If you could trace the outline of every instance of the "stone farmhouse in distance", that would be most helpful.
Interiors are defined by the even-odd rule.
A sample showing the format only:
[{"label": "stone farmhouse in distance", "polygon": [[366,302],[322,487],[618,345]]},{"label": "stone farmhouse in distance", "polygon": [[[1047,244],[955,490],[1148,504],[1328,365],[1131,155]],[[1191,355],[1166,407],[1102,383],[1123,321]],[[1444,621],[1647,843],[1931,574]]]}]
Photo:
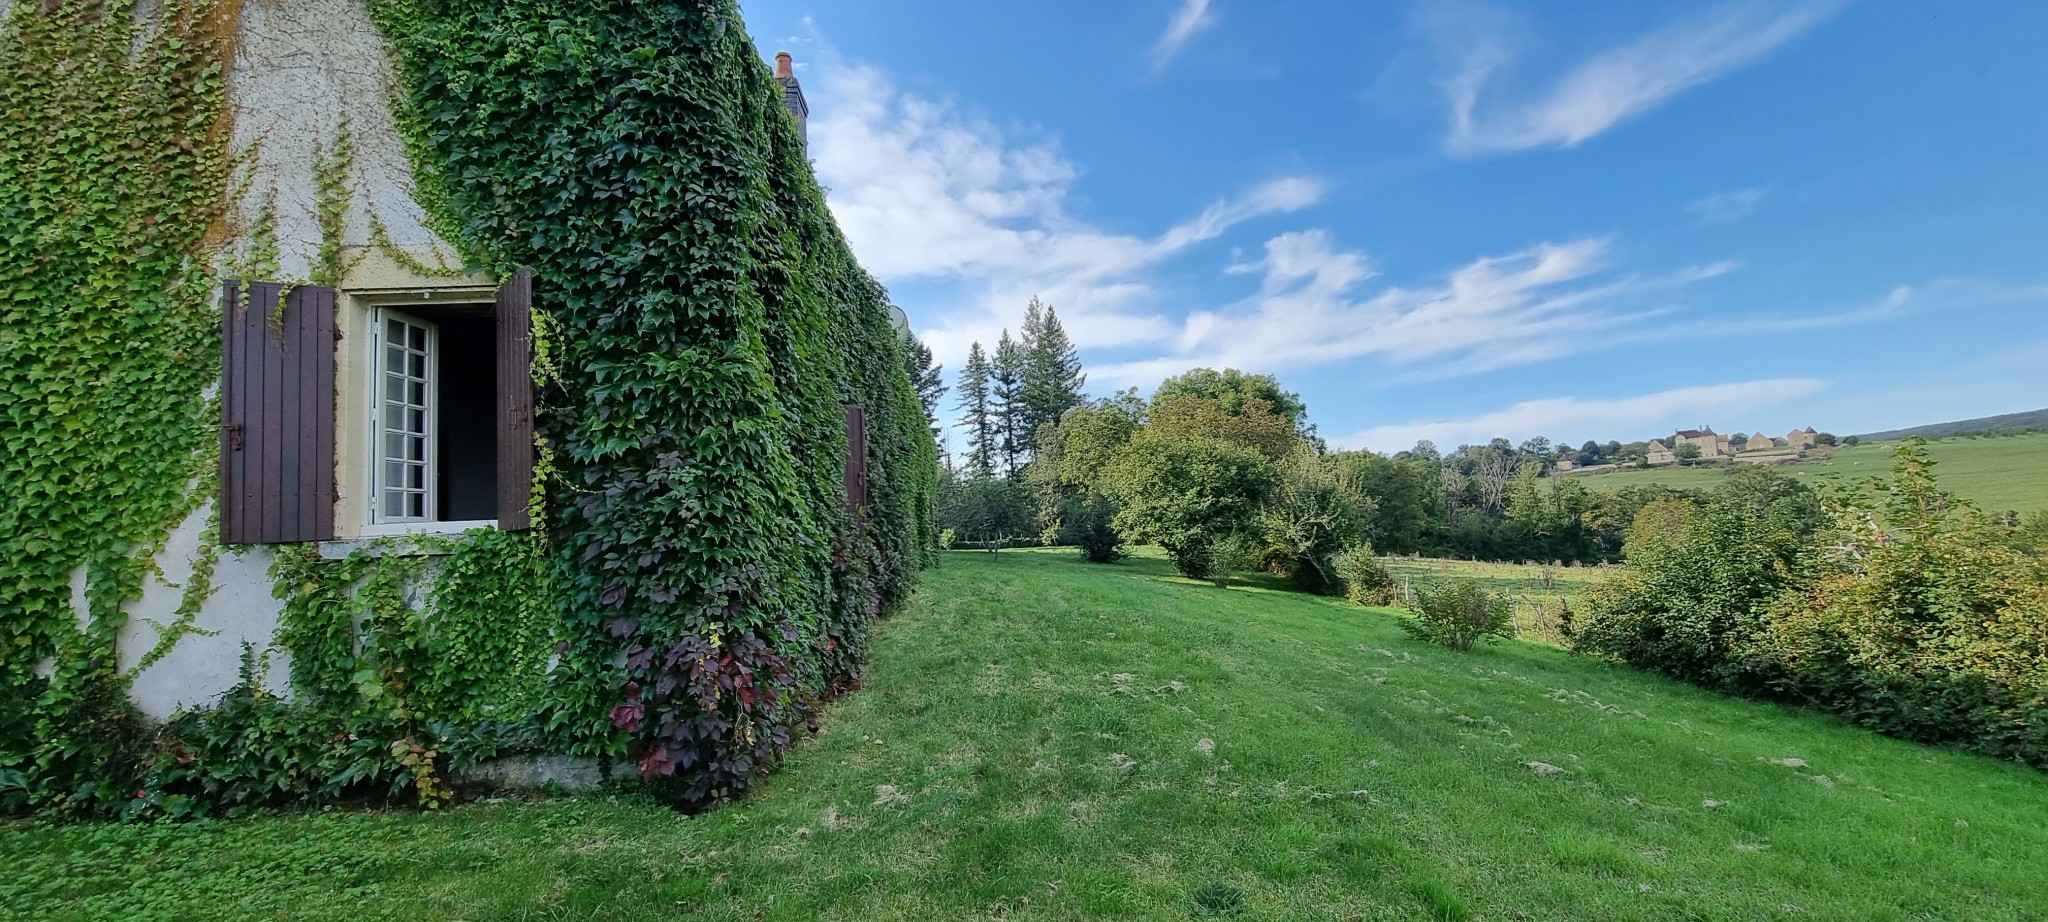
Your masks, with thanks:
[{"label": "stone farmhouse in distance", "polygon": [[1715,432],[1709,425],[1696,429],[1677,430],[1670,438],[1651,440],[1646,446],[1644,462],[1652,466],[1676,463],[1678,450],[1688,444],[1697,447],[1699,460],[1720,459],[1775,450],[1797,452],[1813,448],[1817,443],[1817,432],[1811,427],[1793,430],[1783,438],[1767,435],[1761,430],[1754,430],[1741,447],[1737,448],[1728,436]]}]

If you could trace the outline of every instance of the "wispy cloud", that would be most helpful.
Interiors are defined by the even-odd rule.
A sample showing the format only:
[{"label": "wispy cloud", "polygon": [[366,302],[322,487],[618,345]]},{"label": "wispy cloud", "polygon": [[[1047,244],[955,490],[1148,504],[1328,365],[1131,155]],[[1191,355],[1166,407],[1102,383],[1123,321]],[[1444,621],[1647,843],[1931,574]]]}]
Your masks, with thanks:
[{"label": "wispy cloud", "polygon": [[1155,74],[1163,70],[1187,45],[1194,37],[1213,26],[1220,17],[1210,9],[1210,0],[1182,0],[1169,16],[1165,30],[1155,44],[1152,51],[1152,67]]},{"label": "wispy cloud", "polygon": [[1556,397],[1521,402],[1500,410],[1460,419],[1428,421],[1376,427],[1333,440],[1338,446],[1389,452],[1406,449],[1424,438],[1445,448],[1502,437],[1518,442],[1536,436],[1576,440],[1653,438],[1679,425],[1697,425],[1706,417],[1738,417],[1826,390],[1830,382],[1812,378],[1777,378],[1671,389],[1643,395],[1611,399]]},{"label": "wispy cloud", "polygon": [[1450,110],[1451,128],[1444,144],[1454,154],[1479,154],[1545,147],[1570,148],[1648,110],[1679,93],[1758,60],[1832,15],[1841,5],[1835,0],[1807,0],[1786,5],[1745,2],[1721,4],[1623,45],[1598,52],[1545,89],[1522,95],[1498,90],[1499,78],[1516,57],[1513,43],[1490,18],[1465,11],[1435,14],[1426,22],[1452,60],[1441,85]]},{"label": "wispy cloud", "polygon": [[1706,223],[1732,223],[1750,214],[1760,205],[1768,190],[1762,186],[1707,195],[1696,200],[1687,206],[1686,211]]},{"label": "wispy cloud", "polygon": [[1261,275],[1259,291],[1229,308],[1190,313],[1167,355],[1099,367],[1094,377],[1105,382],[1143,383],[1198,365],[1225,365],[1265,371],[1325,364],[1372,356],[1415,377],[1455,376],[1574,354],[1598,347],[1672,310],[1664,301],[1678,288],[1731,271],[1731,263],[1691,267],[1663,275],[1622,274],[1608,265],[1609,241],[1595,238],[1540,244],[1518,252],[1478,259],[1449,273],[1436,285],[1365,288],[1378,274],[1364,253],[1340,249],[1323,230],[1280,235],[1266,242],[1264,259],[1230,266],[1228,273]]},{"label": "wispy cloud", "polygon": [[1155,234],[1119,232],[1099,227],[1069,212],[1069,197],[1080,172],[1049,138],[1019,141],[990,121],[953,105],[899,90],[881,70],[840,62],[823,54],[813,84],[812,151],[831,206],[862,264],[887,283],[944,282],[959,287],[960,303],[939,316],[919,315],[913,320],[943,362],[958,363],[972,341],[991,342],[1005,324],[1014,326],[1025,302],[1035,294],[1052,301],[1077,339],[1097,349],[1167,339],[1176,327],[1153,311],[1149,270],[1249,219],[1312,207],[1326,194],[1323,181],[1306,175],[1275,178],[1212,202],[1191,217]]}]

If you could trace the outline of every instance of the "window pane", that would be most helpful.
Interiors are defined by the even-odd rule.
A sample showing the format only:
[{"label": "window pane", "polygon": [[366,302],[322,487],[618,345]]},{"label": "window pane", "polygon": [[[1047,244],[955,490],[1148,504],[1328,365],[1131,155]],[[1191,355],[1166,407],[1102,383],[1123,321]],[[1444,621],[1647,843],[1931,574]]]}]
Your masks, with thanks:
[{"label": "window pane", "polygon": [[384,497],[384,515],[391,517],[398,517],[404,515],[404,500],[405,494],[397,492],[385,492]]},{"label": "window pane", "polygon": [[424,517],[424,495],[419,493],[407,493],[406,496],[408,500],[409,516],[417,518]]},{"label": "window pane", "polygon": [[396,401],[405,399],[404,379],[392,376],[386,376],[385,396],[387,400]]},{"label": "window pane", "polygon": [[415,353],[410,355],[410,361],[408,374],[415,378],[425,378],[426,374],[425,355]]},{"label": "window pane", "polygon": [[424,409],[409,409],[405,411],[406,431],[416,433],[425,433]]},{"label": "window pane", "polygon": [[386,339],[387,343],[402,345],[405,341],[405,325],[399,320],[393,318],[387,320]]},{"label": "window pane", "polygon": [[399,346],[393,345],[386,348],[386,373],[404,374],[406,352]]},{"label": "window pane", "polygon": [[416,406],[424,406],[426,403],[426,392],[424,383],[418,382],[411,382],[409,390],[410,403]]},{"label": "window pane", "polygon": [[383,458],[391,460],[402,459],[404,455],[406,438],[400,433],[385,432]]},{"label": "window pane", "polygon": [[407,486],[413,489],[424,489],[424,479],[425,465],[408,465],[408,472],[409,476]]},{"label": "window pane", "polygon": [[426,332],[424,328],[418,327],[411,327],[409,331],[410,333],[410,348],[417,351],[424,351],[426,348]]}]

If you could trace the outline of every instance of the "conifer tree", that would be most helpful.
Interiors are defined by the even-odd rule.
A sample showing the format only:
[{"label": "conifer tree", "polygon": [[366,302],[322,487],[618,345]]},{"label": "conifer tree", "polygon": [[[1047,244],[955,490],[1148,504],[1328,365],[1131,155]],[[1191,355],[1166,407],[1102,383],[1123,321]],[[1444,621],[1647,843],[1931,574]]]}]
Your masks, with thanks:
[{"label": "conifer tree", "polygon": [[1064,330],[1053,307],[1033,298],[1027,309],[1024,347],[1026,352],[1023,379],[1024,402],[1028,408],[1026,426],[1027,446],[1035,449],[1037,433],[1042,426],[1059,421],[1067,411],[1085,403],[1081,392],[1086,380],[1076,348]]},{"label": "conifer tree", "polygon": [[935,362],[931,349],[915,337],[906,334],[905,350],[906,358],[906,369],[921,401],[934,437],[939,439],[941,432],[938,417],[940,403],[947,389],[942,376],[943,366]]},{"label": "conifer tree", "polygon": [[1030,452],[1028,440],[1029,407],[1025,400],[1024,386],[1025,351],[1006,328],[1001,335],[988,374],[991,410],[997,432],[997,454],[1002,472],[1011,477],[1019,477]]},{"label": "conifer tree", "polygon": [[958,402],[955,407],[963,414],[957,426],[968,431],[967,473],[972,479],[993,476],[995,458],[1001,440],[990,392],[991,367],[986,354],[979,342],[974,342],[958,383]]}]

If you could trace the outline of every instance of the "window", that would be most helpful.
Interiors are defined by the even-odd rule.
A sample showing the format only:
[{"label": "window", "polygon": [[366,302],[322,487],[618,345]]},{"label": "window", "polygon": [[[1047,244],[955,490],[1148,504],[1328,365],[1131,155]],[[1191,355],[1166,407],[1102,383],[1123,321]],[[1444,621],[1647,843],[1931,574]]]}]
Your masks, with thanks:
[{"label": "window", "polygon": [[433,523],[483,524],[497,517],[498,437],[497,408],[496,327],[491,304],[412,306],[378,308],[372,350],[377,358],[371,385],[376,394],[370,405],[371,487],[371,523],[376,526],[416,526]]},{"label": "window", "polygon": [[454,530],[494,523],[507,531],[527,529],[533,470],[531,339],[532,272],[521,268],[493,293],[474,284],[455,290],[389,289],[352,293],[341,310],[334,287],[229,280],[223,290],[220,513],[221,539],[226,544],[274,544],[414,531]]}]

